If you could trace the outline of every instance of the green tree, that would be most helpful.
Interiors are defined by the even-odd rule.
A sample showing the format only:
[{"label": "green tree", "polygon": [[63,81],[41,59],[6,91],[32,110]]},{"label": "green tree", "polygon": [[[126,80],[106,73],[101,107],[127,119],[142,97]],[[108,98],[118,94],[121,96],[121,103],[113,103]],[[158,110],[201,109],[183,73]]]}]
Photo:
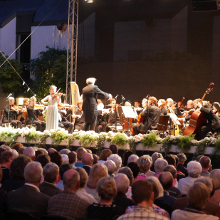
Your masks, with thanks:
[{"label": "green tree", "polygon": [[[8,62],[5,62],[3,66],[0,69],[0,82],[2,86],[2,92],[6,94],[9,93],[11,93],[19,91],[22,87],[22,81],[14,70],[9,64]],[[22,73],[22,67],[20,64],[20,62],[14,59],[9,60],[9,61],[15,69],[21,76]],[[0,66],[5,60],[5,59],[3,55],[1,53],[0,55]],[[7,56],[6,57],[7,59]]]},{"label": "green tree", "polygon": [[30,61],[30,70],[32,74],[33,74],[35,78],[31,86],[32,89],[37,96],[38,100],[39,100],[46,96],[49,92],[49,88],[51,85],[55,85],[59,88],[61,92],[65,93],[66,79],[66,60],[66,56],[67,52],[66,49],[60,49],[50,48],[48,45],[46,51],[41,51],[39,57]]}]

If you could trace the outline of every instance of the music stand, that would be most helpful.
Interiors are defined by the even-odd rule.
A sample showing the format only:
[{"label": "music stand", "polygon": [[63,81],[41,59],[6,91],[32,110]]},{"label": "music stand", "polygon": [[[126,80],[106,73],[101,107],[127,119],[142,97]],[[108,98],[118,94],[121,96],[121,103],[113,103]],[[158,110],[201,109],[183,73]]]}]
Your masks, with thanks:
[{"label": "music stand", "polygon": [[164,132],[166,132],[168,127],[168,122],[170,118],[170,116],[168,115],[164,115],[166,116],[160,116],[159,122],[157,124],[158,133],[161,131],[163,131],[163,138],[164,136]]},{"label": "music stand", "polygon": [[124,130],[130,130],[130,129],[132,125],[132,120],[136,118],[135,112],[133,111],[132,107],[126,106],[122,106],[123,120],[122,125]]}]

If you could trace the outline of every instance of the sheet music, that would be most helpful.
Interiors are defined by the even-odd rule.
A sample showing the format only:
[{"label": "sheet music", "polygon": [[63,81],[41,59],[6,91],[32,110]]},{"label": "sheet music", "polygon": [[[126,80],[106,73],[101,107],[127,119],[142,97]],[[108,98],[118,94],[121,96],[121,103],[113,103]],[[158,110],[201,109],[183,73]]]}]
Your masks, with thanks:
[{"label": "sheet music", "polygon": [[133,107],[126,106],[122,106],[123,111],[125,119],[126,118],[136,118],[136,116],[132,108]]},{"label": "sheet music", "polygon": [[173,113],[169,113],[169,115],[171,119],[175,126],[176,125],[181,125],[181,123],[179,121],[177,116]]}]

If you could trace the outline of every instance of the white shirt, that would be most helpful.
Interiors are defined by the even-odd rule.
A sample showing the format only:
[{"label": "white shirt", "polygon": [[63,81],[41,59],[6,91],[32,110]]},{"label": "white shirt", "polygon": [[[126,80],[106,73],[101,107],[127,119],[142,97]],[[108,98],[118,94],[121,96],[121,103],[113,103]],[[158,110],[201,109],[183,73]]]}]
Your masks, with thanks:
[{"label": "white shirt", "polygon": [[103,110],[104,109],[104,105],[105,104],[101,103],[97,105],[97,110]]}]

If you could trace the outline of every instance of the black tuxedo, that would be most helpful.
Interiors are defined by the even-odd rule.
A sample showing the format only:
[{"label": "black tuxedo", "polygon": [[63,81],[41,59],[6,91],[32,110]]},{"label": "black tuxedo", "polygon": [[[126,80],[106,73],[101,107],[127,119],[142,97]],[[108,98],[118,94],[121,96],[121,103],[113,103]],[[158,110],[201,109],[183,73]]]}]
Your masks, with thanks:
[{"label": "black tuxedo", "polygon": [[83,166],[83,167],[87,173],[88,175],[89,176],[91,168],[92,167],[87,166]]},{"label": "black tuxedo", "polygon": [[49,196],[37,191],[38,190],[33,187],[28,185],[24,185],[24,186],[14,191],[11,191],[8,195],[7,206],[9,211],[27,212],[31,214],[38,219],[43,215],[47,215],[47,208],[48,204]]},{"label": "black tuxedo", "polygon": [[55,185],[54,184],[50,184],[50,183],[43,181],[45,182],[42,182],[39,186],[40,191],[45,194],[49,196],[53,196],[63,191]]},{"label": "black tuxedo", "polygon": [[85,87],[84,87],[82,91],[83,97],[83,110],[85,114],[85,125],[84,130],[95,130],[97,117],[97,99],[100,98],[107,98],[111,97],[106,93],[102,91],[95,85],[90,84]]}]

